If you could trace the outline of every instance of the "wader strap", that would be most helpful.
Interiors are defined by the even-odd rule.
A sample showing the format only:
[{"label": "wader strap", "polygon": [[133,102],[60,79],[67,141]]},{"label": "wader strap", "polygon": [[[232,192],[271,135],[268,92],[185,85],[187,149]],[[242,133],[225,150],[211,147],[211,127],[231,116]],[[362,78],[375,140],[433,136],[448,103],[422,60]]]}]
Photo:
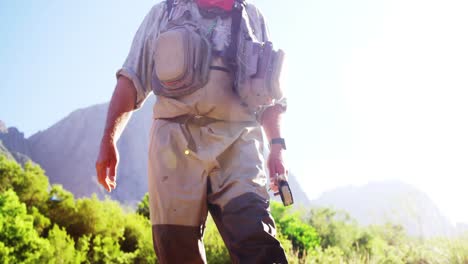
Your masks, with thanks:
[{"label": "wader strap", "polygon": [[192,124],[201,127],[206,126],[212,123],[223,121],[221,120],[220,120],[203,116],[189,115],[181,115],[183,116],[179,116],[171,118],[158,118],[156,119],[163,120],[179,124],[184,135],[188,143],[187,145],[187,149],[196,153],[197,149],[196,144],[191,133],[189,128],[189,124]]},{"label": "wader strap", "polygon": [[166,8],[167,10],[168,20],[171,20],[173,7],[174,3],[174,0],[166,0],[166,4],[167,8]]},{"label": "wader strap", "polygon": [[228,73],[232,72],[229,70],[231,69],[229,69],[225,67],[219,66],[215,66],[211,65],[213,66],[209,66],[210,70],[215,70],[222,71]]},{"label": "wader strap", "polygon": [[239,32],[241,25],[242,14],[245,4],[245,0],[237,0],[234,5],[232,12],[231,29],[231,40],[229,45],[226,51],[225,56],[226,62],[228,66],[236,72],[237,66],[236,59],[238,46],[239,36]]}]

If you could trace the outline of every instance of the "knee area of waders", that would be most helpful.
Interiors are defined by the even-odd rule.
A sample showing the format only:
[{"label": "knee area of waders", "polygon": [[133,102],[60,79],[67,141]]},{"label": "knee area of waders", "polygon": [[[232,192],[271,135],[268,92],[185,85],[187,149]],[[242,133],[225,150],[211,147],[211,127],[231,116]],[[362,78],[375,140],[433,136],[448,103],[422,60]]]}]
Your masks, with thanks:
[{"label": "knee area of waders", "polygon": [[153,245],[160,263],[199,263],[201,264],[206,263],[206,258],[202,242],[202,238],[200,230],[200,227],[175,225],[152,225]]},{"label": "knee area of waders", "polygon": [[268,210],[269,204],[268,200],[255,193],[246,193],[233,199],[224,206],[221,214],[223,226],[226,232],[226,238],[229,242],[229,249],[233,258],[234,263],[287,263],[286,257],[284,251],[279,242],[275,237],[276,231],[274,221]]}]

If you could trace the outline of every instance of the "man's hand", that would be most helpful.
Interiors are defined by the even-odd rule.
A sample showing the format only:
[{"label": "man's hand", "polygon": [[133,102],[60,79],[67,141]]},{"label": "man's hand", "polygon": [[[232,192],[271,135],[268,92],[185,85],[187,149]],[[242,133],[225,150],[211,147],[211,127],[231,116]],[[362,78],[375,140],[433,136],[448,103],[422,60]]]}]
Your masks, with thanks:
[{"label": "man's hand", "polygon": [[116,188],[116,172],[119,160],[119,154],[116,146],[113,140],[104,140],[101,142],[100,151],[96,163],[96,170],[99,184],[100,183],[109,193]]},{"label": "man's hand", "polygon": [[[273,192],[277,193],[279,190],[279,185],[278,181],[277,176],[283,174],[286,176],[287,171],[285,169],[282,154],[283,149],[281,144],[272,144],[267,162],[269,172],[270,180],[270,188]],[[269,143],[274,138],[281,138],[280,127],[280,122],[281,116],[285,109],[282,105],[274,105],[264,110],[261,120],[262,126],[266,134]]]},{"label": "man's hand", "polygon": [[278,181],[277,176],[283,174],[287,175],[287,172],[285,168],[284,163],[282,156],[282,152],[283,150],[281,145],[277,144],[273,144],[271,147],[270,153],[267,161],[268,171],[269,169],[270,183],[270,189],[276,194],[279,190],[279,185]]}]

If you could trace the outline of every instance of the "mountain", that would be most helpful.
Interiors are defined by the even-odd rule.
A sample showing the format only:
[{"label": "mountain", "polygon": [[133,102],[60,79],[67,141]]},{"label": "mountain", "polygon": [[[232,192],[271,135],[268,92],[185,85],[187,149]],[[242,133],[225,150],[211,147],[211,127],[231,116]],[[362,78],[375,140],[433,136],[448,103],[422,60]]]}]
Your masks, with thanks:
[{"label": "mountain", "polygon": [[23,164],[31,160],[30,157],[31,153],[29,148],[29,144],[28,140],[24,137],[24,133],[20,132],[17,128],[13,127],[7,128],[4,122],[0,120],[0,153],[4,154],[8,157],[13,159],[17,161],[18,163]]},{"label": "mountain", "polygon": [[14,159],[14,158],[7,147],[4,146],[2,139],[2,135],[7,133],[8,131],[8,130],[4,122],[0,120],[0,155],[3,155],[10,159]]},{"label": "mountain", "polygon": [[9,159],[14,159],[14,158],[7,148],[4,146],[2,141],[0,139],[0,155],[4,155],[5,156]]},{"label": "mountain", "polygon": [[1,119],[0,122],[0,134],[5,133],[7,133],[8,130],[6,125]]},{"label": "mountain", "polygon": [[435,204],[426,194],[410,185],[396,181],[385,181],[383,182],[373,182],[360,187],[351,186],[343,187],[332,190],[322,194],[317,200],[312,201],[314,206],[329,207],[346,211],[362,225],[383,224],[389,222],[402,225],[409,235],[420,237],[449,236],[454,234],[454,229],[447,219],[443,216]]},{"label": "mountain", "polygon": [[[78,197],[89,196],[95,192],[101,196],[108,194],[97,184],[95,169],[95,161],[98,154],[99,146],[104,127],[108,104],[102,104],[76,110],[46,130],[38,132],[26,140],[23,134],[15,128],[9,128],[0,138],[4,138],[8,149],[17,153],[23,153],[30,157],[44,169],[51,183],[59,183]],[[134,205],[139,201],[147,191],[147,156],[150,128],[152,124],[152,107],[155,98],[151,98],[144,104],[142,108],[134,113],[118,143],[118,147],[120,154],[120,163],[118,169],[118,188],[109,195],[113,198],[125,204]],[[289,177],[296,204],[307,206],[310,202],[291,173]]]},{"label": "mountain", "polygon": [[468,224],[466,223],[457,223],[455,227],[456,231],[456,234],[459,235],[466,235],[464,236],[468,235]]},{"label": "mountain", "polygon": [[[41,165],[52,183],[59,183],[78,197],[89,196],[93,193],[101,195],[108,194],[98,184],[96,178],[95,163],[107,113],[108,104],[100,104],[75,111],[51,127],[28,138],[31,148],[32,159]],[[151,102],[147,102],[142,108],[134,113],[132,118],[127,126],[118,143],[120,154],[120,162],[117,175],[119,187],[109,195],[113,198],[124,203],[133,205],[139,201],[147,191],[147,177],[146,173],[148,139],[151,122]]]}]

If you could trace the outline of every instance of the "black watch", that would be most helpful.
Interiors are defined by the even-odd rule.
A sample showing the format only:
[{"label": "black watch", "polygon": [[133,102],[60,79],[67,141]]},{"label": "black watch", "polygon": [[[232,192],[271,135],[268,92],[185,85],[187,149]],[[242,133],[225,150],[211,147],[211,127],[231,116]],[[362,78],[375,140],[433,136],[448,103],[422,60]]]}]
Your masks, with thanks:
[{"label": "black watch", "polygon": [[271,140],[270,145],[276,144],[280,144],[285,151],[286,149],[286,147],[284,138],[274,138],[272,139]]}]

